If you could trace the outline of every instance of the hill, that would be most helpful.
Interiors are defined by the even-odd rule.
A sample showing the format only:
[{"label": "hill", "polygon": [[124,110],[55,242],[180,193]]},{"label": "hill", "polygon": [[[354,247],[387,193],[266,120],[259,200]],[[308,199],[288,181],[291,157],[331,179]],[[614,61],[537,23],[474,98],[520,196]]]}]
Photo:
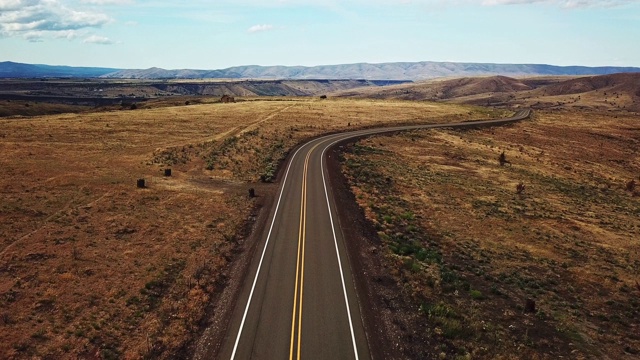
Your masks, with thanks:
[{"label": "hill", "polygon": [[306,67],[302,66],[260,66],[254,65],[233,67],[216,70],[199,70],[189,69],[167,70],[155,67],[147,69],[82,68],[61,66],[33,65],[10,62],[0,62],[0,78],[94,77],[100,77],[118,79],[203,79],[207,78],[220,79],[354,79],[377,80],[409,80],[414,81],[448,77],[466,77],[499,75],[512,77],[529,76],[565,76],[602,75],[625,72],[640,72],[640,67],[605,67],[559,66],[536,64],[504,64],[437,62],[426,61],[424,62],[402,62],[371,64],[363,63]]},{"label": "hill", "polygon": [[580,77],[540,77],[519,79],[501,76],[467,78],[444,80],[435,80],[378,88],[365,88],[336,92],[334,96],[364,98],[415,100],[448,101],[479,105],[502,106],[527,106],[535,108],[571,107],[576,108],[625,109],[631,111],[640,111],[640,73],[621,73],[608,75]]}]

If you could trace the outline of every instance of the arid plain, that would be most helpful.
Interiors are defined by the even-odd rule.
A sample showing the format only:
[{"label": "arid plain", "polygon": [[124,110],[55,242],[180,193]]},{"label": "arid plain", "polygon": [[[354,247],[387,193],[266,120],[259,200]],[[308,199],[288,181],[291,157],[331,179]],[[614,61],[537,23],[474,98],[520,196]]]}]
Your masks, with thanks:
[{"label": "arid plain", "polygon": [[[274,190],[256,183],[263,176],[272,177],[286,152],[302,140],[322,133],[385,123],[426,122],[490,116],[486,110],[456,105],[359,100],[279,99],[268,98],[225,104],[218,103],[33,117],[6,118],[1,120],[2,176],[0,291],[2,295],[1,353],[3,358],[74,358],[78,356],[112,358],[136,358],[146,356],[170,358],[176,356],[194,336],[212,298],[226,282],[227,265],[242,253],[242,228],[264,193]],[[251,200],[248,196],[249,187],[257,187],[258,199]],[[147,188],[136,189],[136,179],[145,178]],[[165,167],[172,169],[172,177],[163,177]]]},{"label": "arid plain", "polygon": [[[640,183],[640,120],[633,105],[638,95],[624,78],[606,84],[616,90],[584,88],[552,94],[533,88],[492,88],[457,99],[370,99],[403,95],[409,84],[389,95],[371,90],[348,94],[362,99],[303,97],[248,97],[231,104],[218,103],[218,98],[186,97],[159,99],[131,108],[73,109],[79,113],[0,118],[1,186],[0,220],[0,358],[186,358],[195,339],[218,305],[217,296],[233,279],[229,269],[247,253],[247,230],[274,193],[278,167],[289,151],[304,140],[324,133],[401,123],[439,123],[505,116],[519,106],[538,107],[533,118],[517,125],[472,131],[425,131],[363,140],[348,149],[342,169],[375,237],[369,240],[382,288],[379,301],[390,304],[381,323],[389,332],[388,346],[398,358],[600,358],[632,358],[639,353],[638,251],[640,198],[631,180]],[[27,107],[24,102],[1,102],[4,109]],[[498,158],[503,151],[510,164],[501,167]],[[145,178],[147,188],[136,188],[136,179]],[[248,188],[255,188],[258,198],[248,198]],[[170,177],[162,176],[165,168],[173,169]],[[536,301],[533,312],[526,300]],[[393,298],[383,299],[396,288]]]}]

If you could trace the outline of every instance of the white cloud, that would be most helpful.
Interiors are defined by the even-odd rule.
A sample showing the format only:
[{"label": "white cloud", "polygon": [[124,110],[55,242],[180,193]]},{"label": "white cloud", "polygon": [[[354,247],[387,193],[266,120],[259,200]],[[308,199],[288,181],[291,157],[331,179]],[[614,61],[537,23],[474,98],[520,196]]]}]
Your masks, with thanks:
[{"label": "white cloud", "polygon": [[269,31],[274,29],[274,26],[269,24],[259,24],[251,27],[247,30],[249,33],[253,33]]},{"label": "white cloud", "polygon": [[27,41],[32,42],[43,42],[42,38],[43,36],[44,35],[40,32],[30,32],[26,34],[25,33],[24,37]]},{"label": "white cloud", "polygon": [[58,31],[53,34],[54,39],[55,38],[62,38],[70,40],[80,37],[77,31],[73,30],[66,30],[64,31]]},{"label": "white cloud", "polygon": [[88,28],[98,28],[112,21],[110,17],[102,13],[88,10],[80,11],[72,9],[55,0],[0,0],[0,36],[9,37],[22,37],[30,41],[34,41],[48,36],[57,37],[72,38],[76,36],[78,31]]},{"label": "white cloud", "polygon": [[82,42],[86,43],[104,45],[108,45],[115,44],[115,42],[106,37],[99,36],[95,35],[92,35],[88,37]]}]

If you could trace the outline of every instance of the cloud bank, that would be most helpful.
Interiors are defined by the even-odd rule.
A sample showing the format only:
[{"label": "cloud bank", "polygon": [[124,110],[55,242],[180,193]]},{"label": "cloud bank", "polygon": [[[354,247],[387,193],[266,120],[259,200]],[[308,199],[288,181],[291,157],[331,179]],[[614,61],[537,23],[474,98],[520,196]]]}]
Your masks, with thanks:
[{"label": "cloud bank", "polygon": [[[94,10],[75,10],[56,0],[0,0],[0,37],[21,37],[30,41],[41,41],[45,38],[63,38],[72,39],[86,34],[86,29],[99,28],[113,21],[108,15]],[[101,1],[99,0],[87,0],[91,1]]]}]

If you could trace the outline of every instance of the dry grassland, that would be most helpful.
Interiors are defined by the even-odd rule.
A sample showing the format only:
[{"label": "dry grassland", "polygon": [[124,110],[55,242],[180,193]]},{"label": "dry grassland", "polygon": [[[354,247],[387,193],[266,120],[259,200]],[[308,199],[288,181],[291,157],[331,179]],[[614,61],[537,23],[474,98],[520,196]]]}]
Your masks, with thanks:
[{"label": "dry grassland", "polygon": [[[206,308],[229,280],[225,271],[243,247],[244,238],[238,235],[257,203],[247,198],[247,189],[262,177],[269,181],[286,152],[303,139],[328,132],[385,123],[432,122],[491,116],[491,112],[466,106],[391,101],[292,99],[254,99],[234,104],[201,104],[147,109],[0,119],[0,199],[0,358],[64,359],[79,358],[131,359],[144,357],[167,358],[179,356],[181,350],[197,333]],[[136,189],[137,178],[147,179],[147,189]],[[162,177],[162,169],[172,167],[173,177]]]},{"label": "dry grassland", "polygon": [[[404,289],[400,297],[408,298],[413,307],[405,314],[398,314],[398,319],[414,319],[405,324],[410,330],[402,341],[412,345],[404,350],[408,358],[556,359],[561,356],[574,359],[637,359],[640,353],[640,186],[628,185],[631,180],[640,183],[640,120],[634,115],[564,111],[537,112],[534,119],[506,127],[467,131],[426,131],[362,140],[346,156],[344,169],[352,184],[352,190],[383,241],[386,266]],[[503,150],[510,165],[500,166],[498,159]],[[524,191],[518,194],[517,187],[524,184]]]}]

